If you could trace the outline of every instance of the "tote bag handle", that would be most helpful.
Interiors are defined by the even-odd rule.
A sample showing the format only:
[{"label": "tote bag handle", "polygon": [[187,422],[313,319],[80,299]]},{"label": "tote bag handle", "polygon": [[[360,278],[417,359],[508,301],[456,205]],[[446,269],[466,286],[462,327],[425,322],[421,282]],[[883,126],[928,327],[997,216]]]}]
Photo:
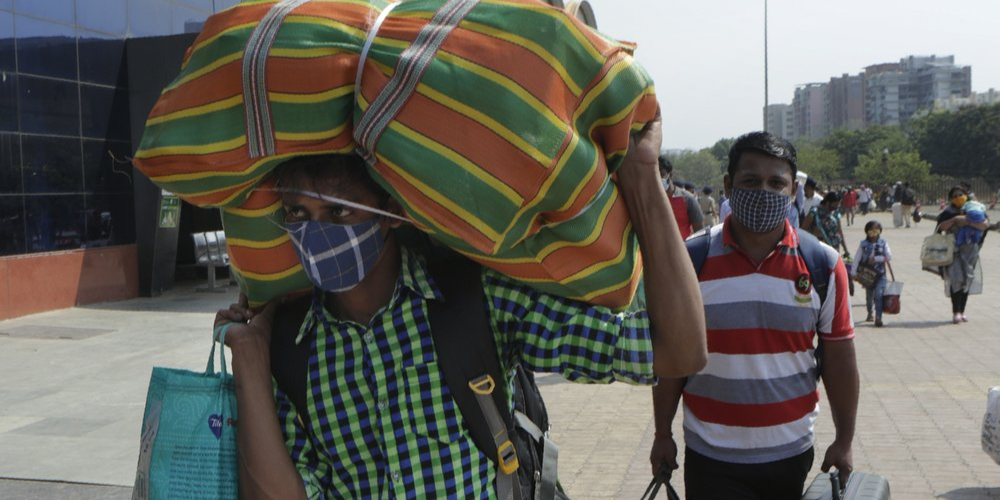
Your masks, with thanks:
[{"label": "tote bag handle", "polygon": [[214,365],[215,357],[216,343],[221,344],[220,351],[221,371],[223,375],[228,375],[224,341],[227,333],[230,328],[234,323],[230,322],[215,327],[213,331],[213,341],[205,373],[211,375],[216,374]]}]

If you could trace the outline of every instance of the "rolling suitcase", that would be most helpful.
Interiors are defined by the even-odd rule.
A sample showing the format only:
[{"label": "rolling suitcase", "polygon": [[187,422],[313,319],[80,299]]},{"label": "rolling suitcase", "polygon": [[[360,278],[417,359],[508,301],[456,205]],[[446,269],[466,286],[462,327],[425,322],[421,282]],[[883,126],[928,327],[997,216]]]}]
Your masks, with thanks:
[{"label": "rolling suitcase", "polygon": [[837,471],[829,473],[820,473],[809,486],[802,497],[802,500],[890,500],[891,496],[888,481],[880,476],[859,472],[853,472],[846,485],[842,489]]}]

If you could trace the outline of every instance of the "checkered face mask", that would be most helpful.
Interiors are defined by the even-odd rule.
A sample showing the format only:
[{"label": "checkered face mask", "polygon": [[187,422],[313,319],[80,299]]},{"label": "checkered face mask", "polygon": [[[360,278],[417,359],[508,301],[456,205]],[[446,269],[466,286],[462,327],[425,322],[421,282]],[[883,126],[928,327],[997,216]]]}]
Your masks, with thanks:
[{"label": "checkered face mask", "polygon": [[733,217],[753,233],[767,233],[777,228],[787,216],[789,207],[792,201],[789,196],[761,189],[748,190],[738,189],[733,189],[730,203]]},{"label": "checkered face mask", "polygon": [[341,225],[317,221],[290,222],[284,224],[307,276],[316,287],[329,292],[343,292],[356,287],[375,266],[384,247],[384,238],[381,233],[381,227],[376,218],[369,221],[353,225]]}]

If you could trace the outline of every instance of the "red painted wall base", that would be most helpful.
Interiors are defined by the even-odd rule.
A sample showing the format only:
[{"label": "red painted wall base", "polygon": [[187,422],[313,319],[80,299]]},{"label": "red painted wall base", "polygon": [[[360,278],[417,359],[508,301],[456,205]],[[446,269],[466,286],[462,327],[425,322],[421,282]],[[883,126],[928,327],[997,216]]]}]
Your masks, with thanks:
[{"label": "red painted wall base", "polygon": [[117,246],[7,257],[0,257],[0,320],[12,318],[46,311],[102,302],[130,299],[138,296],[138,258],[136,245]]}]

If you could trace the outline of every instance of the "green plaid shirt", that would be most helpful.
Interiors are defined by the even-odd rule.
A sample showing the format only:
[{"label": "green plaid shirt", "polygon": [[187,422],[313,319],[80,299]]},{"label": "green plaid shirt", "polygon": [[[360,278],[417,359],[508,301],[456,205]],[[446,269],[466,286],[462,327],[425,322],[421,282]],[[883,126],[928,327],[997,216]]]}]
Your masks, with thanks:
[{"label": "green plaid shirt", "polygon": [[[288,449],[311,499],[359,498],[495,498],[495,466],[473,443],[439,369],[429,329],[427,301],[442,298],[420,259],[404,249],[401,273],[389,305],[376,313],[369,326],[336,319],[325,310],[319,293],[296,341],[310,343],[307,396],[307,429],[286,396],[276,389],[276,402]],[[489,314],[503,366],[509,370],[516,362],[533,371],[560,373],[572,382],[607,383],[617,380],[638,384],[653,383],[651,344],[646,313],[614,314],[610,310],[543,294],[492,271],[484,269],[482,277]]]}]

